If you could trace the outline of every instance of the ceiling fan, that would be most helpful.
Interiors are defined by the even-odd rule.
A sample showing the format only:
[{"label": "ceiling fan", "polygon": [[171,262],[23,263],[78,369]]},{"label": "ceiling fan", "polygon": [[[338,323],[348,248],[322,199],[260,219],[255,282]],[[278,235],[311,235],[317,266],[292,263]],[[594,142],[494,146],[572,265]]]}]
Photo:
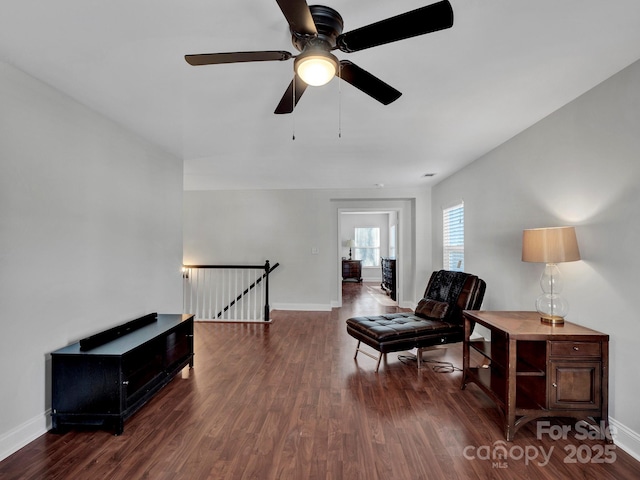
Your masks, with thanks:
[{"label": "ceiling fan", "polygon": [[337,11],[329,7],[318,5],[308,6],[305,0],[276,0],[290,27],[293,46],[301,53],[297,56],[285,51],[254,51],[185,55],[185,61],[194,66],[230,63],[267,61],[283,61],[294,58],[294,77],[275,110],[276,114],[291,113],[297,104],[308,85],[319,86],[328,83],[334,76],[338,76],[382,104],[387,105],[399,98],[402,93],[348,60],[339,60],[330,52],[337,49],[349,53],[453,27],[453,11],[449,1],[445,0],[356,29],[342,34],[343,19]]}]

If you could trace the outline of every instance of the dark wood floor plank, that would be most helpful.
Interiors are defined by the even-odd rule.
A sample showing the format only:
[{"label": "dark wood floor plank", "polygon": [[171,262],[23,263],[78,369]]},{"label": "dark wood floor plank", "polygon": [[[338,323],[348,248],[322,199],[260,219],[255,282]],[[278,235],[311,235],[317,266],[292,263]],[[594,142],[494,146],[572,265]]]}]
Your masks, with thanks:
[{"label": "dark wood floor plank", "polygon": [[[74,479],[233,480],[240,479],[281,480],[496,479],[640,479],[640,464],[616,447],[614,463],[566,463],[567,449],[585,445],[593,452],[603,442],[536,438],[535,423],[519,429],[514,442],[504,443],[499,411],[490,399],[474,386],[460,390],[461,372],[439,373],[432,368],[444,361],[461,368],[461,345],[449,345],[425,351],[423,358],[429,362],[419,371],[408,353],[390,354],[375,374],[375,361],[361,354],[354,360],[355,340],[346,334],[345,320],[350,316],[398,311],[375,294],[376,284],[344,284],[343,307],[327,312],[298,312],[274,311],[272,325],[195,323],[195,368],[184,370],[126,423],[121,437],[99,430],[73,430],[63,434],[47,433],[0,463],[0,480]],[[540,465],[541,459],[509,458],[503,461],[481,458],[480,449],[490,452],[499,446],[524,452],[527,448],[552,453],[549,465]],[[555,419],[551,423],[572,425],[571,420]]]}]

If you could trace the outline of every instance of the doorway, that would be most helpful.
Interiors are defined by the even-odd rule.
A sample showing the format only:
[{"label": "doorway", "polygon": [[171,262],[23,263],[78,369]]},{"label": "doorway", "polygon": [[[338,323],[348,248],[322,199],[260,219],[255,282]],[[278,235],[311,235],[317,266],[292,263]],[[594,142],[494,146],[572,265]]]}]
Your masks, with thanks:
[{"label": "doorway", "polygon": [[[339,270],[341,289],[339,303],[342,304],[343,297],[349,297],[353,295],[353,288],[365,288],[372,298],[386,306],[397,306],[401,291],[401,286],[399,270],[400,266],[400,254],[398,236],[399,211],[394,209],[358,209],[350,210],[344,209],[339,211],[338,250],[341,261],[341,266]],[[344,268],[349,268],[347,260],[359,261],[361,270],[361,282],[357,282],[359,286],[350,285],[351,279],[343,280],[342,275]],[[346,293],[345,287],[349,289]]]}]

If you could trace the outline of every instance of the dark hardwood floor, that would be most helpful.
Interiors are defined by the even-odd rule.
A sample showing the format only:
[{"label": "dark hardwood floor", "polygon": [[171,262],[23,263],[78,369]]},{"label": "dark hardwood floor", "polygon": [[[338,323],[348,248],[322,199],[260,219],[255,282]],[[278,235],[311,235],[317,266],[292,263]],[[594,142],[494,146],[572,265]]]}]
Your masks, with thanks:
[{"label": "dark hardwood floor", "polygon": [[[227,479],[292,480],[315,479],[544,479],[640,479],[640,464],[620,449],[597,440],[578,441],[572,434],[565,440],[551,440],[547,434],[537,439],[535,425],[523,426],[512,443],[504,442],[498,409],[475,385],[460,391],[461,372],[432,368],[442,364],[429,363],[419,371],[415,364],[391,354],[376,375],[374,360],[360,354],[354,361],[355,341],[346,334],[345,319],[352,315],[397,310],[376,293],[375,284],[345,284],[342,308],[327,312],[274,311],[272,325],[196,323],[195,333],[195,367],[178,376],[125,424],[122,436],[99,430],[72,431],[60,435],[47,433],[0,463],[0,479]],[[424,359],[462,365],[460,344],[426,351]],[[490,458],[501,451],[507,458]],[[559,424],[574,425],[570,419]]]}]

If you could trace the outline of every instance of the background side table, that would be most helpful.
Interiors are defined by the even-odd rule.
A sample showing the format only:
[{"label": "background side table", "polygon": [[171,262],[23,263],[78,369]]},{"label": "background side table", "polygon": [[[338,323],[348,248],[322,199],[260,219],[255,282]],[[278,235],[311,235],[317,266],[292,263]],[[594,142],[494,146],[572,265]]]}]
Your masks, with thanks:
[{"label": "background side table", "polygon": [[348,260],[342,259],[342,275],[343,281],[347,279],[355,279],[359,282],[362,282],[362,260]]}]

